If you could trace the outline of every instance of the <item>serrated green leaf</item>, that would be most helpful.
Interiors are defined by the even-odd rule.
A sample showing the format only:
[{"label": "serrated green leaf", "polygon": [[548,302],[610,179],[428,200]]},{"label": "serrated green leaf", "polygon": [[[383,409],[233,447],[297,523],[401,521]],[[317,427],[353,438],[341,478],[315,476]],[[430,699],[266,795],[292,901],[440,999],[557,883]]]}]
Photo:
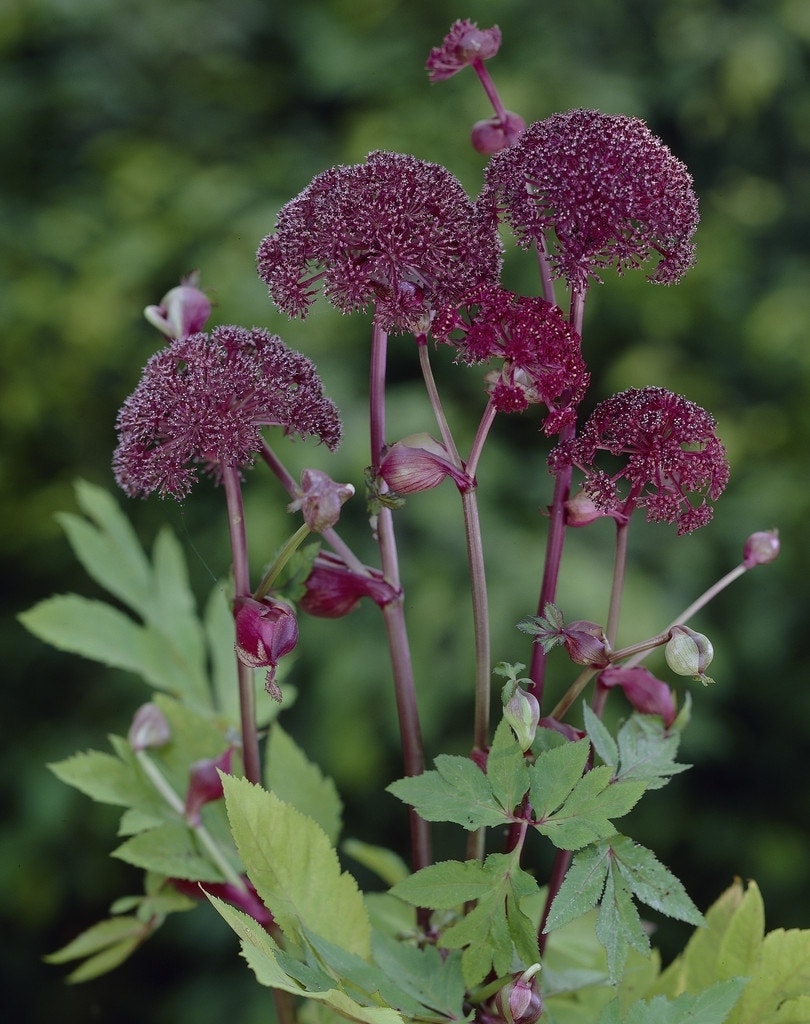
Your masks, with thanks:
[{"label": "serrated green leaf", "polygon": [[205,857],[201,855],[193,839],[189,828],[181,824],[166,824],[145,832],[141,832],[125,841],[111,855],[135,866],[160,873],[168,877],[207,882],[221,882],[225,880],[221,872]]},{"label": "serrated green leaf", "polygon": [[426,867],[405,878],[392,887],[391,894],[416,906],[429,907],[433,909],[452,909],[460,906],[466,902],[479,899],[492,888],[492,875],[478,861],[444,861]]},{"label": "serrated green leaf", "polygon": [[362,897],[354,879],[341,870],[337,855],[326,834],[313,820],[269,792],[242,779],[225,777],[223,781],[227,810],[232,832],[249,877],[282,930],[298,943],[305,927],[338,946],[366,958],[370,951],[370,924]]},{"label": "serrated green leaf", "polygon": [[753,974],[758,963],[765,934],[765,920],[764,907],[760,891],[754,882],[749,882],[748,887],[721,937],[717,951],[718,978],[743,977]]},{"label": "serrated green leaf", "polygon": [[575,920],[594,908],[600,899],[604,890],[609,864],[610,849],[607,843],[599,843],[576,853],[561,885],[552,903],[545,926],[545,931],[550,932]]},{"label": "serrated green leaf", "polygon": [[606,765],[591,770],[581,778],[563,804],[558,810],[537,822],[536,827],[540,833],[547,836],[559,849],[576,850],[614,834],[615,828],[610,819],[623,816],[638,802],[646,788],[643,782],[612,783],[612,769]]},{"label": "serrated green leaf", "polygon": [[312,818],[321,826],[333,844],[337,841],[342,825],[343,805],[332,779],[324,776],[319,767],[310,761],[289,735],[276,721],[271,729],[266,752],[265,783],[278,797]]},{"label": "serrated green leaf", "polygon": [[778,929],[768,933],[763,940],[756,969],[739,1002],[729,1019],[729,1024],[777,1024],[779,1008],[789,1000],[808,995],[810,991],[810,930],[790,930]]},{"label": "serrated green leaf", "polygon": [[469,831],[485,826],[498,825],[509,819],[503,809],[493,795],[487,776],[468,758],[454,755],[439,755],[435,760],[436,770],[398,780],[388,786],[387,790],[404,802],[411,805],[423,819],[430,821],[447,821],[459,824]]},{"label": "serrated green leaf", "polygon": [[456,950],[442,955],[435,946],[417,947],[377,933],[372,938],[372,950],[375,961],[384,972],[423,1005],[452,1020],[464,1020],[467,1015],[464,1010],[465,984],[461,968],[461,954]]},{"label": "serrated green leaf", "polygon": [[584,739],[579,741],[566,743],[539,754],[535,763],[529,770],[530,782],[530,798],[536,818],[545,819],[561,806],[582,777],[590,751],[590,742]]},{"label": "serrated green leaf", "polygon": [[696,925],[704,925],[704,918],[687,894],[681,882],[657,860],[651,851],[626,837],[617,835],[610,842],[614,863],[625,879],[634,895],[645,904],[668,916]]},{"label": "serrated green leaf", "polygon": [[619,872],[611,869],[608,873],[596,923],[596,936],[606,950],[609,976],[612,984],[617,984],[624,972],[630,947],[643,954],[648,954],[650,950],[649,939],[642,926],[638,912],[633,902],[626,883]]},{"label": "serrated green leaf", "polygon": [[659,716],[634,714],[620,729],[617,738],[619,755],[617,781],[645,781],[647,789],[658,789],[666,785],[672,776],[687,770],[689,766],[675,761],[680,739],[679,733],[675,730],[666,730]]},{"label": "serrated green leaf", "polygon": [[156,805],[153,789],[133,769],[111,754],[93,750],[73,755],[59,762],[51,763],[47,766],[61,781],[76,788],[98,802],[120,806],[146,803],[150,805]]},{"label": "serrated green leaf", "polygon": [[[746,983],[745,979],[733,979],[715,983],[709,988],[699,993],[683,993],[671,1001],[662,996],[657,996],[648,1001],[640,1001],[632,1005],[624,1017],[624,1024],[721,1024],[730,1019],[729,1015]],[[601,1018],[599,1024],[603,1024]]]},{"label": "serrated green leaf", "polygon": [[373,873],[391,887],[409,875],[409,868],[400,856],[389,849],[360,841],[356,839],[346,839],[341,847],[344,852]]},{"label": "serrated green leaf", "polygon": [[147,612],[151,600],[150,571],[148,560],[133,528],[113,497],[105,490],[80,479],[75,484],[76,498],[81,509],[92,522],[69,513],[57,514],[56,518],[65,531],[74,553],[90,577],[142,616]]},{"label": "serrated green leaf", "polygon": [[511,814],[517,805],[521,802],[529,787],[528,770],[522,750],[506,720],[502,718],[495,733],[487,759],[486,774],[494,797],[507,814]]},{"label": "serrated green leaf", "polygon": [[605,764],[616,769],[619,762],[619,754],[618,745],[611,735],[604,723],[595,713],[587,703],[583,703],[583,714],[585,729],[595,751]]}]

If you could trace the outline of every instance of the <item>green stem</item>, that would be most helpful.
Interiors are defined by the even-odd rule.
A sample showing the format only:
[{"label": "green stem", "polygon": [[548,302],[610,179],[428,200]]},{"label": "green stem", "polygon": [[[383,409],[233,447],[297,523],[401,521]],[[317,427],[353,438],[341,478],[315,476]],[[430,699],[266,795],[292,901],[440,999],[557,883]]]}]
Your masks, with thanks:
[{"label": "green stem", "polygon": [[255,600],[260,600],[267,595],[281,572],[291,557],[311,532],[307,524],[303,523],[293,535],[288,539],[280,550],[254,593]]}]

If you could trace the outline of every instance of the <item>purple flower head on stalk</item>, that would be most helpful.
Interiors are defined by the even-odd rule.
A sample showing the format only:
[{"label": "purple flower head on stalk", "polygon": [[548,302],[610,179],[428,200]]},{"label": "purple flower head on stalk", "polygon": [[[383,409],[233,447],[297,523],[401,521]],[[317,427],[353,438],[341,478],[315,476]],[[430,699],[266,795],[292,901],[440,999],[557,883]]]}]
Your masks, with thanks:
[{"label": "purple flower head on stalk", "polygon": [[358,311],[374,303],[378,326],[387,331],[424,333],[431,311],[438,306],[454,302],[477,285],[498,279],[501,248],[493,222],[487,223],[455,177],[443,167],[397,153],[375,152],[362,164],[333,168],[320,174],[279,212],[275,232],[263,240],[257,254],[259,276],[264,280],[277,307],[291,316],[305,316],[321,281],[326,298],[343,313]]},{"label": "purple flower head on stalk", "polygon": [[178,338],[148,361],[138,386],[125,402],[117,418],[119,441],[112,462],[117,482],[132,497],[157,492],[162,496],[186,497],[197,478],[197,466],[219,481],[223,467],[248,467],[262,444],[261,427],[275,425],[283,427],[285,433],[317,437],[331,449],[338,447],[341,435],[340,419],[334,404],[325,397],[313,362],[285,346],[279,338],[262,330],[223,326],[210,333]]},{"label": "purple flower head on stalk", "polygon": [[[715,434],[716,425],[712,416],[693,402],[659,387],[648,387],[641,389],[629,389],[602,402],[594,410],[577,438],[557,446],[549,455],[549,466],[554,472],[572,464],[585,473],[584,489],[596,506],[610,513],[631,514],[635,507],[646,508],[648,521],[676,523],[681,536],[709,523],[713,513],[707,499],[716,500],[727,485],[729,470],[725,448]],[[619,467],[600,468],[595,462],[600,451],[620,459]]]},{"label": "purple flower head on stalk", "polygon": [[519,412],[536,403],[544,404],[549,412],[542,428],[549,436],[575,419],[577,407],[587,389],[589,377],[580,349],[580,337],[564,317],[560,309],[542,298],[519,296],[496,286],[486,286],[466,297],[463,306],[438,311],[430,330],[437,340],[456,346],[460,362],[475,364],[495,358],[503,360],[501,369],[487,374],[488,390],[496,409],[501,412]]},{"label": "purple flower head on stalk", "polygon": [[455,21],[439,47],[434,47],[429,54],[426,64],[429,79],[432,83],[448,79],[467,67],[495,56],[500,48],[502,35],[497,25],[487,29],[479,29],[475,22],[465,19]]},{"label": "purple flower head on stalk", "polygon": [[641,265],[656,254],[660,259],[649,279],[656,283],[675,284],[695,261],[692,238],[700,217],[691,177],[683,163],[637,118],[580,109],[554,115],[529,126],[513,146],[494,156],[488,166],[482,200],[495,216],[502,212],[523,247],[545,240],[554,272],[580,291],[606,267],[614,266],[618,272]]}]

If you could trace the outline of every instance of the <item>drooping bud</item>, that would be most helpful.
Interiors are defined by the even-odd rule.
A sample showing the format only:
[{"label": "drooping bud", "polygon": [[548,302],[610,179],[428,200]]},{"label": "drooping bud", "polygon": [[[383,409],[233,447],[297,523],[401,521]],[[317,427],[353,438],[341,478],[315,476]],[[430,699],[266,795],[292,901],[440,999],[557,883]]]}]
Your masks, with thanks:
[{"label": "drooping bud", "polygon": [[399,495],[411,494],[436,487],[448,476],[453,479],[460,491],[469,490],[473,483],[470,477],[453,463],[445,446],[426,433],[418,433],[405,438],[388,449],[379,466],[379,475],[393,492]]},{"label": "drooping bud", "polygon": [[200,274],[196,271],[181,280],[181,284],[166,293],[159,304],[146,307],[144,315],[148,322],[170,339],[181,338],[201,331],[210,315],[212,307],[208,298],[198,287]]},{"label": "drooping bud", "polygon": [[233,747],[229,747],[216,758],[201,759],[192,764],[189,771],[189,784],[186,795],[184,815],[189,824],[194,827],[200,824],[200,809],[207,803],[223,798],[223,786],[219,771],[230,775]]},{"label": "drooping bud", "polygon": [[381,607],[401,598],[401,591],[393,587],[378,570],[366,567],[362,573],[352,569],[339,557],[329,552],[319,552],[315,558],[310,572],[305,582],[305,592],[299,606],[310,615],[331,618],[338,618],[351,612],[363,597],[368,597]]},{"label": "drooping bud", "polygon": [[535,736],[540,716],[540,706],[535,696],[521,687],[518,680],[511,680],[505,684],[502,692],[503,708],[504,717],[512,729],[523,751],[527,751],[531,746]]},{"label": "drooping bud", "polygon": [[509,147],[515,143],[525,129],[526,125],[524,119],[515,113],[507,111],[505,122],[497,115],[476,122],[471,131],[471,142],[474,149],[479,153],[488,155],[493,154]]},{"label": "drooping bud", "polygon": [[301,486],[297,490],[295,500],[286,507],[290,513],[301,509],[304,520],[311,531],[319,533],[334,526],[339,519],[341,506],[355,493],[355,488],[350,484],[340,484],[335,482],[326,473],[316,469],[303,469],[301,479]]},{"label": "drooping bud", "polygon": [[589,495],[583,489],[564,503],[565,525],[572,527],[584,527],[601,518],[605,518],[609,513],[597,507]]},{"label": "drooping bud", "polygon": [[780,550],[779,532],[776,528],[772,530],[756,532],[749,536],[744,547],[743,564],[748,570],[757,565],[768,564],[772,562],[778,557]]},{"label": "drooping bud", "polygon": [[604,669],[598,677],[598,684],[606,688],[620,687],[631,705],[642,714],[655,714],[661,717],[666,728],[670,727],[675,719],[677,710],[672,690],[663,682],[655,677],[643,666],[625,667],[617,666]]},{"label": "drooping bud", "polygon": [[128,734],[128,741],[135,752],[149,748],[164,746],[171,739],[171,731],[168,721],[163,713],[155,703],[150,702],[142,705],[135,713]]},{"label": "drooping bud", "polygon": [[535,964],[520,974],[515,975],[511,981],[498,991],[494,1001],[496,1010],[507,1024],[535,1024],[542,1016],[544,1009],[542,997],[536,986],[535,976],[540,970],[540,964]]},{"label": "drooping bud", "polygon": [[664,651],[667,663],[672,671],[679,675],[691,677],[707,685],[715,681],[704,673],[713,659],[713,646],[707,637],[684,625],[675,625],[670,632],[670,639],[665,646]]},{"label": "drooping bud", "polygon": [[563,643],[570,658],[575,664],[584,665],[605,666],[609,664],[610,646],[605,636],[603,627],[596,623],[585,620],[575,620],[563,628]]},{"label": "drooping bud", "polygon": [[238,598],[235,603],[236,655],[242,663],[252,668],[267,667],[266,690],[275,700],[281,700],[281,692],[274,680],[278,661],[296,646],[298,638],[297,622],[293,610],[286,604],[273,598],[265,598],[260,601],[250,598]]}]

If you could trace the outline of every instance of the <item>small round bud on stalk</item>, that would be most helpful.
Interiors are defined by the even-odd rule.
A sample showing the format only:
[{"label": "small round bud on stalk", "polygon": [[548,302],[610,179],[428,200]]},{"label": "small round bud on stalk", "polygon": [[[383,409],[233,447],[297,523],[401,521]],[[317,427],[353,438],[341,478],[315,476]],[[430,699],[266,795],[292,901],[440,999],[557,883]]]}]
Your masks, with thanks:
[{"label": "small round bud on stalk", "polygon": [[340,484],[335,482],[326,473],[316,469],[303,469],[301,479],[301,486],[297,490],[295,500],[286,507],[290,513],[301,509],[306,524],[312,532],[320,533],[334,526],[338,521],[342,505],[355,494],[355,488],[350,484]]},{"label": "small round bud on stalk", "polygon": [[744,548],[743,565],[747,570],[757,565],[768,564],[772,562],[778,557],[780,550],[779,530],[774,530],[754,532],[747,540]]},{"label": "small round bud on stalk", "polygon": [[537,700],[532,693],[528,692],[522,688],[517,680],[511,680],[505,684],[502,694],[504,717],[512,729],[523,751],[527,750],[531,747],[537,729],[540,716],[540,708]]},{"label": "small round bud on stalk", "polygon": [[399,495],[407,495],[436,487],[448,476],[453,479],[460,491],[469,490],[473,483],[470,477],[453,463],[445,446],[426,433],[418,433],[409,436],[391,446],[384,455],[379,467],[379,475],[393,492]]},{"label": "small round bud on stalk", "polygon": [[476,122],[471,131],[471,142],[474,149],[479,153],[489,155],[505,149],[514,144],[525,129],[526,125],[524,119],[515,113],[507,111],[505,122],[497,115]]},{"label": "small round bud on stalk", "polygon": [[155,703],[150,702],[142,705],[135,713],[128,734],[128,740],[132,748],[136,752],[149,748],[161,747],[171,740],[171,732],[169,724],[164,714]]},{"label": "small round bud on stalk", "polygon": [[605,636],[603,627],[596,623],[584,620],[575,620],[563,628],[563,642],[570,659],[576,664],[582,665],[607,666],[609,662],[610,646]]},{"label": "small round bud on stalk", "polygon": [[609,513],[597,507],[593,500],[583,489],[578,492],[564,503],[565,525],[571,527],[584,527],[599,519],[607,517]]},{"label": "small round bud on stalk", "polygon": [[544,1012],[543,1000],[535,985],[535,976],[541,969],[540,964],[534,964],[524,972],[517,975],[496,994],[494,1002],[496,1010],[507,1024],[536,1024]]},{"label": "small round bud on stalk", "polygon": [[168,338],[175,339],[194,334],[202,330],[211,313],[211,303],[205,294],[197,287],[199,283],[199,273],[195,272],[182,279],[180,285],[172,289],[164,295],[159,305],[152,305],[145,308],[144,315],[148,322]]},{"label": "small round bud on stalk", "polygon": [[713,659],[713,646],[707,637],[683,625],[672,626],[669,639],[664,649],[666,661],[672,671],[679,675],[692,677],[707,685],[715,681],[704,673]]}]

